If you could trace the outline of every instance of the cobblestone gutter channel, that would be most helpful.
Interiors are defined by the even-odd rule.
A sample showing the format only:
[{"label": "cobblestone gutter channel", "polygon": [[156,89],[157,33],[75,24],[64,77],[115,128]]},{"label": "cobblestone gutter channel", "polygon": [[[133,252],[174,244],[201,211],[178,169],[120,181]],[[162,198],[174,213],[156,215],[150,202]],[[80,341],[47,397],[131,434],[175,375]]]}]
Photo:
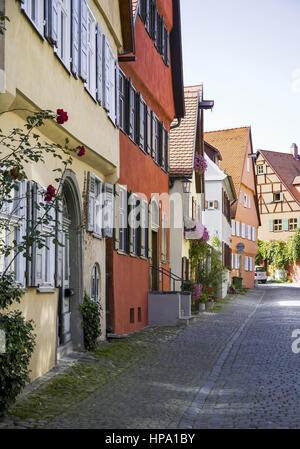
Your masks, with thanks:
[{"label": "cobblestone gutter channel", "polygon": [[210,390],[219,376],[224,362],[230,354],[236,341],[244,331],[259,306],[264,293],[261,289],[249,290],[245,296],[236,296],[217,313],[202,313],[196,322],[187,327],[159,328],[149,328],[126,339],[114,340],[100,347],[95,354],[75,354],[75,361],[65,359],[60,366],[28,387],[0,424],[0,428],[108,428],[112,429],[133,428],[188,428],[193,426]]}]

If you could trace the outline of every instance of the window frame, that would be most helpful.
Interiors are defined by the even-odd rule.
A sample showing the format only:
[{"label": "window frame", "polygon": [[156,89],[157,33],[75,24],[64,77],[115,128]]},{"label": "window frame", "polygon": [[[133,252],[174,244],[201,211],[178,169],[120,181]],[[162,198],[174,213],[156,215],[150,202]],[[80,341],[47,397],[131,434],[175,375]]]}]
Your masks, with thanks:
[{"label": "window frame", "polygon": [[283,230],[282,227],[283,226],[282,219],[274,219],[273,222],[273,232],[279,232]]}]

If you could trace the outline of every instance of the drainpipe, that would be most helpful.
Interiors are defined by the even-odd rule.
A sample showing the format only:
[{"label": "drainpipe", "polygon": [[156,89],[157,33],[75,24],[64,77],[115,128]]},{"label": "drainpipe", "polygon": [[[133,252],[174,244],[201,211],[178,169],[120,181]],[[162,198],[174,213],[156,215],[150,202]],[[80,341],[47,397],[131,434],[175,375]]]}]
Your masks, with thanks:
[{"label": "drainpipe", "polygon": [[171,126],[170,125],[170,129],[174,129],[179,127],[181,123],[182,118],[181,120],[181,118],[177,118],[177,124],[175,124]]}]

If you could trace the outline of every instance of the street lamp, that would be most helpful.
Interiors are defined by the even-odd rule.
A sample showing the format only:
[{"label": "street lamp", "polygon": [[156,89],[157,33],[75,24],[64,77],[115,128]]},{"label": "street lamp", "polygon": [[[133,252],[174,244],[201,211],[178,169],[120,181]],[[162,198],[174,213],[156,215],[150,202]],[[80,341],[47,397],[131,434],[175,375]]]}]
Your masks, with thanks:
[{"label": "street lamp", "polygon": [[181,181],[182,183],[183,189],[183,193],[190,193],[191,187],[192,182],[187,178],[185,178]]}]

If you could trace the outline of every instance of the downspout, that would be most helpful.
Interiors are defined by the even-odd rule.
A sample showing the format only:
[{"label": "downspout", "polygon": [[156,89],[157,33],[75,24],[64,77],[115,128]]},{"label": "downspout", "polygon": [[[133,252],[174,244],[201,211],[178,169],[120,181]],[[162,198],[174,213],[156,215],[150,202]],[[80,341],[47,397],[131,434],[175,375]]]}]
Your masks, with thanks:
[{"label": "downspout", "polygon": [[173,129],[178,128],[180,126],[182,118],[180,117],[178,118],[177,119],[177,123],[171,126],[170,125],[170,130]]}]

